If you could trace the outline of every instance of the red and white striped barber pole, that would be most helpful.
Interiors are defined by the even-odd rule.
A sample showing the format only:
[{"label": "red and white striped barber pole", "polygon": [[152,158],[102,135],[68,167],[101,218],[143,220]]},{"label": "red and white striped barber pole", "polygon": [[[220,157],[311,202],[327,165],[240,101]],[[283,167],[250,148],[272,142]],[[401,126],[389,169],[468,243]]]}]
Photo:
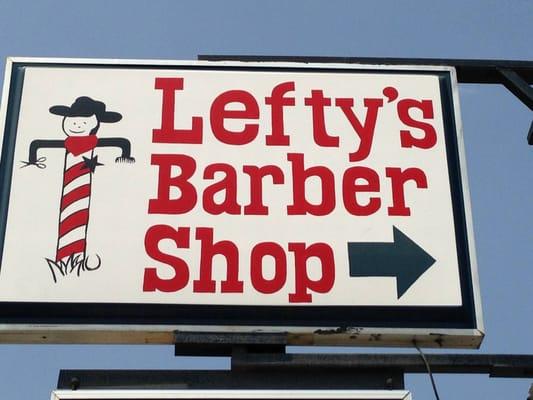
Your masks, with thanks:
[{"label": "red and white striped barber pole", "polygon": [[83,261],[86,259],[86,249],[92,177],[91,169],[85,163],[84,157],[92,160],[94,151],[89,151],[78,155],[74,155],[70,152],[66,150],[64,166],[62,193],[59,218],[58,237],[55,262],[65,262],[69,259]]},{"label": "red and white striped barber pole", "polygon": [[131,145],[127,138],[97,138],[96,134],[101,123],[114,123],[123,119],[120,113],[112,111],[106,111],[106,106],[103,102],[94,100],[86,96],[82,96],[77,98],[71,106],[61,105],[55,105],[49,108],[50,113],[63,117],[62,128],[67,137],[65,140],[51,139],[35,139],[30,143],[28,161],[22,161],[23,167],[33,165],[39,168],[45,168],[46,157],[38,158],[37,151],[42,148],[65,148],[62,190],[60,207],[56,254],[54,259],[46,258],[55,282],[57,282],[56,272],[63,276],[76,272],[79,277],[81,271],[98,269],[101,263],[100,257],[96,255],[97,265],[90,267],[86,253],[92,179],[92,174],[98,165],[104,165],[97,162],[97,156],[93,157],[94,150],[97,146],[104,147],[118,147],[123,152],[114,161],[132,163],[136,160],[130,155]]}]

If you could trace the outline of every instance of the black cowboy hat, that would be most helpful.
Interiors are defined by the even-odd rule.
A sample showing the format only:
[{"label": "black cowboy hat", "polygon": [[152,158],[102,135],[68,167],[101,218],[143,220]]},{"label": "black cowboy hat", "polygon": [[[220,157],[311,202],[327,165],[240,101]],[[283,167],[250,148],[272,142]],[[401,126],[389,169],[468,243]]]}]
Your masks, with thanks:
[{"label": "black cowboy hat", "polygon": [[105,110],[106,106],[105,103],[94,100],[86,96],[78,97],[70,107],[62,105],[57,105],[50,107],[49,111],[53,114],[68,117],[88,117],[95,115],[99,122],[110,123],[118,122],[122,119],[122,115],[119,113]]}]

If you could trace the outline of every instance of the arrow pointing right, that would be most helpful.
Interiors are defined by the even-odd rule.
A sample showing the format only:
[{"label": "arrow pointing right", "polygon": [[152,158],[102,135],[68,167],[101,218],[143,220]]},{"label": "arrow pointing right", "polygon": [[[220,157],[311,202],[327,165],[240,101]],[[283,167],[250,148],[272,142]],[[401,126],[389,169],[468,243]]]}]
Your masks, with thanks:
[{"label": "arrow pointing right", "polygon": [[435,263],[435,259],[397,228],[393,225],[393,242],[382,242],[360,243],[348,242],[348,248],[349,264],[351,277],[377,277],[381,276],[390,277],[396,277],[397,285],[397,297],[398,299],[417,281],[419,277]]}]

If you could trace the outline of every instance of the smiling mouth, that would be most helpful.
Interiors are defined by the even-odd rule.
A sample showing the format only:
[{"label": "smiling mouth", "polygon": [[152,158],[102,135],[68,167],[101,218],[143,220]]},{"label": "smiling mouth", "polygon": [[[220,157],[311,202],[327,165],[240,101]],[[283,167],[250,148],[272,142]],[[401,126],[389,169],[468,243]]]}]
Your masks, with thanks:
[{"label": "smiling mouth", "polygon": [[83,133],[84,131],[85,130],[79,131],[69,130],[69,132],[74,133]]}]

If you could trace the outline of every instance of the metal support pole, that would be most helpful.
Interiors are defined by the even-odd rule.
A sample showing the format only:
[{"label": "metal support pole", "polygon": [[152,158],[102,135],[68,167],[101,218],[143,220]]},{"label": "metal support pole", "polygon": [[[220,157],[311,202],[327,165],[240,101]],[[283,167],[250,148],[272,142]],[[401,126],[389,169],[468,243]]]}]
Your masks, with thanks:
[{"label": "metal support pole", "polygon": [[[236,351],[232,356],[232,370],[187,371],[183,370],[61,370],[58,380],[58,389],[145,389],[149,388],[168,389],[333,389],[383,390],[404,389],[404,373],[426,373],[426,367],[418,354],[261,354]],[[491,377],[506,378],[533,378],[533,355],[453,354],[425,354],[433,373],[476,374],[487,374]]]},{"label": "metal support pole", "polygon": [[[382,368],[399,369],[405,373],[427,373],[426,368],[420,356],[416,354],[281,354],[247,354],[232,358],[232,370],[259,371],[284,371],[303,370],[317,368],[324,370],[338,369],[347,370],[368,370]],[[431,367],[433,373],[487,374],[491,377],[522,378],[533,378],[533,355],[456,354],[425,354],[426,358]]]}]

